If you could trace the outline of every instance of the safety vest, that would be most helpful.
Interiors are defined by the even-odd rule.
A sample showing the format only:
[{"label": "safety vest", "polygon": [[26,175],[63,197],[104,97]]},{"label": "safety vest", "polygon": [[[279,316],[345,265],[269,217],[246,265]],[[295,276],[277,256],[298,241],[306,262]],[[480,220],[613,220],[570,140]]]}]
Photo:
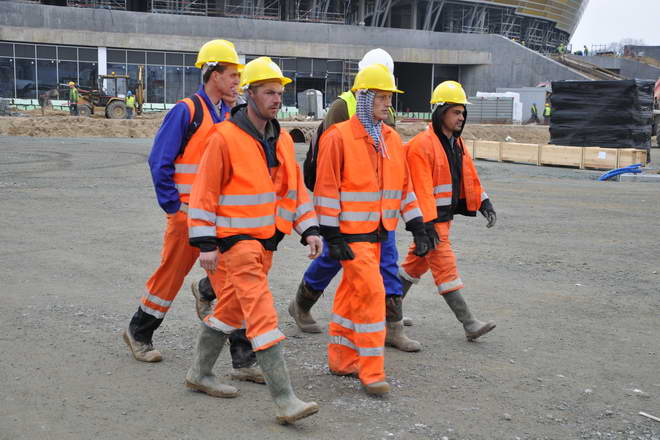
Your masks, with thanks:
[{"label": "safety vest", "polygon": [[70,91],[69,101],[74,104],[78,102],[79,98],[79,94],[77,89],[76,87],[72,87],[70,90]]},{"label": "safety vest", "polygon": [[[202,96],[197,95],[203,104],[203,118],[201,124],[195,133],[190,139],[185,147],[184,152],[175,159],[175,172],[173,178],[182,203],[188,203],[191,190],[197,172],[198,166],[204,152],[206,137],[215,124]],[[191,123],[195,110],[194,104],[190,98],[185,98],[181,101],[187,104],[191,118]]]},{"label": "safety vest", "polygon": [[[216,125],[208,140],[209,148],[217,149],[217,154],[209,155],[208,173],[217,173],[221,172],[229,177],[227,182],[222,181],[217,200],[206,200],[206,204],[190,206],[190,237],[214,236],[224,238],[236,235],[247,235],[259,239],[267,239],[274,235],[276,229],[286,234],[290,234],[295,225],[296,232],[303,233],[308,227],[319,225],[308,195],[303,186],[301,170],[295,160],[295,150],[293,140],[287,132],[281,131],[276,146],[276,155],[280,165],[269,170],[262,146],[256,139],[233,123],[226,121]],[[197,191],[205,191],[206,183],[206,176],[200,176]]]},{"label": "safety vest", "polygon": [[551,116],[551,105],[546,103],[544,107],[544,116],[547,117]]},{"label": "safety vest", "polygon": [[135,97],[131,95],[132,96],[127,96],[125,102],[127,108],[129,108],[133,109],[135,106]]},{"label": "safety vest", "polygon": [[[438,218],[438,213],[451,208],[453,192],[452,179],[448,158],[441,142],[435,133],[430,123],[428,128],[411,139],[406,146],[406,153],[415,192],[419,199],[419,205],[424,216],[424,221],[430,221]],[[463,140],[460,136],[456,141],[463,151],[462,164],[462,175],[460,199],[465,199],[468,211],[478,211],[482,201],[489,198],[482,187],[473,161],[464,144]]]},{"label": "safety vest", "polygon": [[[375,150],[372,143],[356,115],[347,121],[335,124],[322,135],[320,142],[317,178],[314,194],[314,205],[320,217],[319,223],[326,226],[339,227],[341,232],[347,234],[362,234],[374,232],[382,224],[385,229],[390,231],[396,229],[399,212],[406,222],[421,215],[409,179],[402,142],[397,132],[385,125],[381,127],[389,158],[385,158]],[[339,145],[343,159],[340,170],[335,168],[331,160],[324,160],[324,152],[332,151],[333,144]],[[371,166],[374,160],[376,155],[377,169]],[[339,176],[337,181],[331,176]]]},{"label": "safety vest", "polygon": [[338,96],[340,97],[339,98],[345,101],[347,105],[348,113],[350,119],[356,112],[357,103],[356,100],[354,93],[351,91],[347,91]]},{"label": "safety vest", "polygon": [[535,116],[539,113],[538,112],[536,104],[532,104],[531,109],[531,114]]}]

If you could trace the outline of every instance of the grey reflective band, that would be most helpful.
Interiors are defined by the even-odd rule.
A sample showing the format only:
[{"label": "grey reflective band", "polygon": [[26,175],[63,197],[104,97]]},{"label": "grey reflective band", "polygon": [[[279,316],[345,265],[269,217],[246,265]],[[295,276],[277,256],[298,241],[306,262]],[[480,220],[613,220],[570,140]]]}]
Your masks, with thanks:
[{"label": "grey reflective band", "polygon": [[211,223],[215,223],[216,215],[214,212],[212,212],[196,208],[189,208],[188,213],[190,218],[193,219],[206,221]]},{"label": "grey reflective band", "polygon": [[415,208],[410,210],[403,213],[402,217],[405,223],[417,217],[422,217],[422,213],[421,212],[418,208]]},{"label": "grey reflective band", "polygon": [[269,192],[267,193],[244,195],[221,195],[219,198],[219,205],[224,206],[243,206],[256,205],[270,203],[275,202],[275,192]]},{"label": "grey reflective band", "polygon": [[353,323],[352,321],[337,314],[333,313],[331,316],[331,322],[333,322],[347,329],[353,330],[354,328]]},{"label": "grey reflective band", "polygon": [[486,192],[482,192],[481,197],[481,201],[483,201],[489,198],[488,194]]},{"label": "grey reflective band", "polygon": [[358,222],[377,221],[380,219],[380,212],[353,212],[350,211],[346,212],[340,212],[340,221],[354,221]]},{"label": "grey reflective band", "polygon": [[234,327],[227,324],[223,322],[212,316],[208,317],[208,319],[204,320],[204,324],[213,329],[222,332],[226,334],[232,333],[234,331],[239,329],[238,327]]},{"label": "grey reflective band", "polygon": [[399,212],[399,210],[384,210],[383,213],[383,218],[396,218]]},{"label": "grey reflective band", "polygon": [[384,347],[370,348],[360,348],[362,347],[358,348],[358,352],[360,356],[369,357],[375,357],[384,356]]},{"label": "grey reflective band", "polygon": [[288,198],[295,201],[297,198],[297,190],[289,190],[287,193],[286,198]]},{"label": "grey reflective band", "polygon": [[383,322],[379,322],[371,324],[360,324],[354,323],[356,333],[373,333],[383,331],[385,331],[385,321],[381,321]]},{"label": "grey reflective band", "polygon": [[313,210],[313,206],[311,202],[310,202],[299,205],[296,210],[296,218],[299,218],[311,211]]},{"label": "grey reflective band", "polygon": [[278,209],[278,216],[288,221],[293,222],[295,217],[295,213],[288,210],[280,206]]},{"label": "grey reflective band", "polygon": [[342,345],[357,351],[357,347],[348,339],[345,337],[336,335],[332,335],[331,337],[330,335],[330,344]]},{"label": "grey reflective band", "polygon": [[192,186],[191,184],[176,184],[177,191],[180,193],[185,194],[190,194]]},{"label": "grey reflective band", "polygon": [[313,202],[314,200],[314,205],[317,206],[335,209],[340,209],[340,204],[339,200],[332,198],[317,196],[315,196]]},{"label": "grey reflective band", "polygon": [[208,237],[216,237],[216,226],[193,226],[189,228],[189,238]]},{"label": "grey reflective band", "polygon": [[376,192],[340,192],[340,200],[347,202],[366,202],[379,201],[381,197],[381,192],[380,191]]},{"label": "grey reflective band", "polygon": [[387,199],[401,199],[403,194],[401,190],[383,190],[382,198]]},{"label": "grey reflective band", "polygon": [[452,192],[452,185],[450,184],[446,184],[442,185],[438,185],[434,187],[434,194],[450,192]]},{"label": "grey reflective band", "polygon": [[252,344],[253,350],[256,350],[265,345],[272,342],[280,340],[285,338],[285,335],[277,328],[257,336],[251,339],[250,340]]},{"label": "grey reflective band", "polygon": [[175,169],[175,173],[184,174],[196,174],[198,169],[198,165],[196,164],[180,164],[174,163]]},{"label": "grey reflective band", "polygon": [[181,203],[180,206],[179,211],[183,212],[187,214],[189,209],[189,205],[185,203]]},{"label": "grey reflective band", "polygon": [[455,280],[439,284],[437,287],[440,293],[443,293],[449,290],[458,288],[463,286],[463,281],[459,278],[455,279]]},{"label": "grey reflective band", "polygon": [[160,306],[169,308],[171,306],[172,302],[172,301],[165,300],[158,297],[149,293],[144,293],[146,294],[142,297],[145,299],[150,302],[151,302]]},{"label": "grey reflective band", "polygon": [[328,216],[324,215],[320,215],[319,217],[319,221],[320,225],[327,226],[333,226],[338,227],[339,225],[339,221],[338,217]]},{"label": "grey reflective band", "polygon": [[164,318],[165,314],[166,313],[151,308],[143,304],[140,304],[140,309],[144,312],[156,318],[156,319],[160,319]]},{"label": "grey reflective band", "polygon": [[233,228],[255,228],[267,226],[274,224],[274,218],[273,214],[268,216],[256,217],[226,217],[216,216],[216,224],[218,227]]},{"label": "grey reflective band", "polygon": [[295,229],[297,233],[302,235],[308,228],[315,226],[319,226],[316,218],[314,216],[313,218],[307,219],[295,225],[294,229]]},{"label": "grey reflective band", "polygon": [[451,205],[452,199],[451,197],[439,197],[441,198],[436,198],[436,206],[447,206]]},{"label": "grey reflective band", "polygon": [[408,192],[406,198],[401,200],[401,209],[402,209],[408,204],[416,200],[417,200],[415,193],[411,191],[412,192]]}]

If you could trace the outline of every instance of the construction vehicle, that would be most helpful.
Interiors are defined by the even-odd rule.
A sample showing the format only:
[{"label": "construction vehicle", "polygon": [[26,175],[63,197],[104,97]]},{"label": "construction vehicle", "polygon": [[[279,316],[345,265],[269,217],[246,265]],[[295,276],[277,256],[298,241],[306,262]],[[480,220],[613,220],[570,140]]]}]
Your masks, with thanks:
[{"label": "construction vehicle", "polygon": [[[128,89],[128,81],[130,77],[126,75],[118,75],[113,72],[108,75],[99,75],[97,81],[97,88],[89,90],[79,88],[78,112],[80,116],[90,116],[96,113],[98,108],[104,109],[105,117],[111,119],[125,119],[127,114],[125,102]],[[138,68],[137,86],[135,92],[135,113],[139,116],[142,112],[144,100],[144,66],[140,65]]]}]

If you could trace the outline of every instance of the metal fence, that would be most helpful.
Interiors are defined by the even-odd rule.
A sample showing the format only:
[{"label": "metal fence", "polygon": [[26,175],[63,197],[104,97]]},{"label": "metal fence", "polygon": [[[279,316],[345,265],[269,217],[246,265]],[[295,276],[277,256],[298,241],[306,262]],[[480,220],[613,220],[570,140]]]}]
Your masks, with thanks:
[{"label": "metal fence", "polygon": [[476,123],[511,124],[513,121],[513,112],[514,102],[513,98],[470,97],[469,100],[471,104],[468,109],[468,113],[467,122]]}]

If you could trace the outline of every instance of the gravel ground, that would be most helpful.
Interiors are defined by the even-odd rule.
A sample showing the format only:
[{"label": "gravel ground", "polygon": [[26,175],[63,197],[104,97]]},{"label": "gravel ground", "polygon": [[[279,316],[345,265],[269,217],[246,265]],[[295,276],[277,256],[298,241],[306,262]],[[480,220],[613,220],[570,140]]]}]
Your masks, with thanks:
[{"label": "gravel ground", "polygon": [[[499,215],[496,227],[487,231],[484,218],[458,218],[451,233],[468,301],[478,318],[498,321],[495,331],[474,344],[466,342],[462,330],[435,291],[429,274],[406,297],[406,314],[416,321],[407,334],[423,343],[423,351],[413,354],[386,349],[386,371],[394,388],[387,398],[366,397],[356,380],[328,375],[325,351],[326,336],[300,334],[285,311],[308,262],[295,237],[284,240],[275,260],[270,283],[287,339],[284,344],[295,389],[301,398],[317,400],[321,412],[293,426],[276,425],[270,396],[264,386],[242,383],[238,399],[216,399],[187,390],[183,385],[197,328],[189,282],[203,275],[196,266],[154,341],[166,359],[158,365],[134,362],[119,335],[136,309],[144,283],[157,265],[165,217],[156,205],[145,161],[151,143],[148,139],[88,139],[0,137],[0,197],[2,201],[0,267],[0,439],[340,439],[660,439],[660,423],[638,415],[642,411],[660,417],[660,262],[657,239],[660,235],[660,185],[649,183],[596,182],[597,172],[478,161],[482,180]],[[327,325],[335,282],[314,310],[321,323]],[[229,383],[229,355],[224,351],[216,367],[217,375]],[[411,238],[402,230],[397,242],[403,254]]]}]

